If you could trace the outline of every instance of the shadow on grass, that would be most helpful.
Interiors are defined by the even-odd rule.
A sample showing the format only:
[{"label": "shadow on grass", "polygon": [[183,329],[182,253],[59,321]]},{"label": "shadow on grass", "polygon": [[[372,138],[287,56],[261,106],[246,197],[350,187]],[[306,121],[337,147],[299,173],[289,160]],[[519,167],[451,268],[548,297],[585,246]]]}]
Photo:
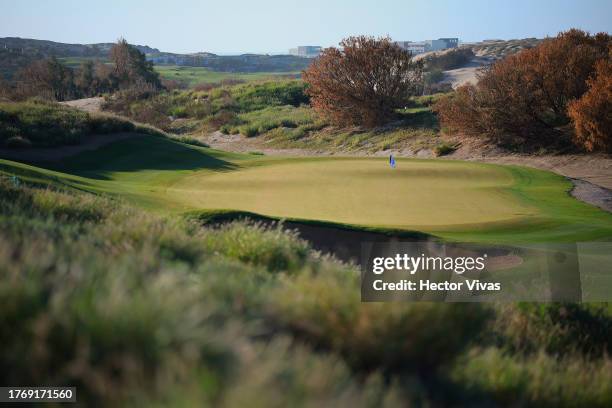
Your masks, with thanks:
[{"label": "shadow on grass", "polygon": [[170,171],[206,169],[217,171],[228,171],[238,168],[235,164],[218,157],[200,148],[178,142],[162,137],[143,136],[124,140],[104,146],[97,150],[83,153],[46,167],[55,170],[99,180],[110,180],[109,174],[116,172],[136,172],[146,170],[165,170]]},{"label": "shadow on grass", "polygon": [[407,110],[398,112],[398,116],[402,122],[404,126],[422,127],[436,129],[440,126],[439,125],[438,120],[436,116],[430,109],[418,108],[408,109]]},{"label": "shadow on grass", "polygon": [[229,210],[199,210],[186,213],[186,217],[198,220],[202,225],[216,226],[239,220],[246,220],[253,221],[270,226],[281,224],[284,229],[296,230],[301,238],[309,242],[314,249],[326,254],[332,254],[337,258],[345,262],[360,264],[361,258],[362,243],[383,242],[388,243],[402,241],[428,241],[437,239],[432,235],[416,231],[360,226],[325,221],[301,219],[291,219],[271,217],[245,211]]}]

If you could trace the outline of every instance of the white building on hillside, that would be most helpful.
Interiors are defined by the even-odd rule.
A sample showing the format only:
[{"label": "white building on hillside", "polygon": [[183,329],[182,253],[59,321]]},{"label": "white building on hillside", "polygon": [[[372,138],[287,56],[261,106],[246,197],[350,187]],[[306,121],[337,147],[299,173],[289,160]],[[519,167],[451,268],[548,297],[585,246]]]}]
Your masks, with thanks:
[{"label": "white building on hillside", "polygon": [[318,46],[298,46],[297,48],[293,48],[289,50],[289,54],[291,55],[303,57],[308,58],[313,58],[318,57],[321,51],[322,47]]},{"label": "white building on hillside", "polygon": [[398,41],[395,43],[402,48],[410,52],[414,55],[420,54],[431,51],[438,51],[451,48],[457,48],[459,42],[458,38],[442,38],[435,40],[428,40],[419,42],[407,41]]}]

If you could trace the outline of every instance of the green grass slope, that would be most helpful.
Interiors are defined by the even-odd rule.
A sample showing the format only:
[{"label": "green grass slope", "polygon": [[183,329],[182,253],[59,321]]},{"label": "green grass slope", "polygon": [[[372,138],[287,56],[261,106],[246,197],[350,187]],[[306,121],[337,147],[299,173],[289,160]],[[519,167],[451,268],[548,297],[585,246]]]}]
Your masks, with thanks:
[{"label": "green grass slope", "polygon": [[252,73],[226,72],[214,71],[207,68],[201,67],[171,66],[161,65],[156,65],[155,69],[163,79],[170,80],[174,80],[185,83],[189,87],[204,83],[219,83],[225,80],[257,81],[287,76],[294,76],[299,75],[299,71],[289,72],[260,72]]},{"label": "green grass slope", "polygon": [[119,195],[139,205],[164,212],[231,210],[246,211],[272,217],[322,221],[358,226],[421,231],[449,239],[471,241],[510,242],[583,241],[609,239],[612,235],[612,215],[576,200],[568,194],[571,184],[563,178],[548,172],[514,166],[503,166],[452,161],[399,159],[396,170],[390,169],[385,158],[286,158],[236,154],[188,145],[162,137],[141,136],[110,144],[98,150],[83,153],[60,164],[35,167],[0,159],[0,171],[33,179],[49,179],[87,191]]}]

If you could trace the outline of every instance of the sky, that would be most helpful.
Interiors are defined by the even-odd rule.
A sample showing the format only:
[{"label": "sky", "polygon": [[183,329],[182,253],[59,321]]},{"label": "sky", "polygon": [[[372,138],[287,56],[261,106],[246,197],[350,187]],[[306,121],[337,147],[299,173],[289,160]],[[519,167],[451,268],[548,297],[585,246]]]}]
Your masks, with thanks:
[{"label": "sky", "polygon": [[342,38],[352,35],[388,36],[397,41],[435,39],[441,37],[459,37],[461,41],[469,42],[487,39],[505,39],[553,36],[572,27],[583,29],[593,33],[603,31],[612,32],[612,0],[403,0],[298,0],[215,0],[211,1],[181,0],[109,0],[101,1],[79,0],[0,0],[0,37],[16,37],[42,39],[70,43],[112,42],[122,36],[133,44],[148,45],[163,51],[183,53],[205,51],[221,54],[254,53],[287,53],[289,48],[301,45],[335,46]]}]

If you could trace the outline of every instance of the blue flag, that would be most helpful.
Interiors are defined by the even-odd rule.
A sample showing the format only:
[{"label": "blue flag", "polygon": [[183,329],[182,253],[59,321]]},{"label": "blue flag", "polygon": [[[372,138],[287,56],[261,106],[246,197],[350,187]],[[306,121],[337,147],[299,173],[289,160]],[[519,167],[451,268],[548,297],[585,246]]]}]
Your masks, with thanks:
[{"label": "blue flag", "polygon": [[389,161],[390,167],[394,169],[396,165],[396,163],[395,159],[392,154],[391,154],[389,158]]}]

